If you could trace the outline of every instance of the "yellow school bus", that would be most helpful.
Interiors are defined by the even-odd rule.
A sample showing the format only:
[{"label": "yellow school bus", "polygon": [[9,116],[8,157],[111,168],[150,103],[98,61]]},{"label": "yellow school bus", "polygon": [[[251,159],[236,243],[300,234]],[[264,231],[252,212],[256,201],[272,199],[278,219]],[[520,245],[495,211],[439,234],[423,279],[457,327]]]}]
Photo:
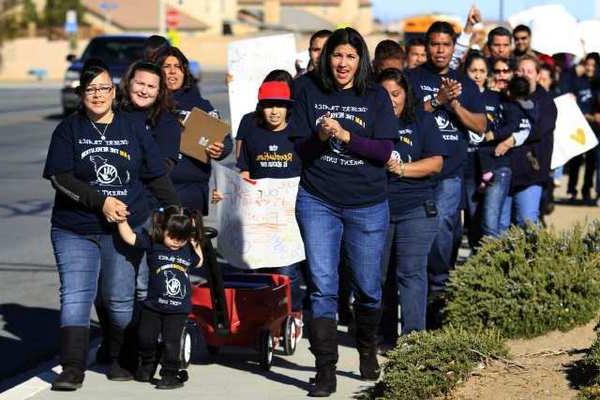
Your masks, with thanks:
[{"label": "yellow school bus", "polygon": [[458,18],[441,14],[428,14],[424,15],[419,15],[406,18],[401,22],[401,27],[404,34],[404,41],[406,42],[417,37],[423,37],[424,35],[432,24],[437,21],[445,21],[450,23],[453,27],[456,33],[460,33],[462,29],[460,20]]}]

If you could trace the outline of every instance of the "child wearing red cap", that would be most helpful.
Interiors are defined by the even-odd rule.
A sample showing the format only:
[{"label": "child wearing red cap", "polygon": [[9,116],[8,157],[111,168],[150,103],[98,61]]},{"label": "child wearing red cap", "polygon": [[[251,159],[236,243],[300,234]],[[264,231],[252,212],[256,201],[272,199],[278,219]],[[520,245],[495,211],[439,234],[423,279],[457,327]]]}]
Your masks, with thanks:
[{"label": "child wearing red cap", "polygon": [[[288,123],[290,118],[293,101],[291,97],[291,76],[282,76],[282,73],[290,74],[281,70],[275,70],[268,74],[258,92],[258,102],[255,111],[245,115],[239,126],[236,138],[240,147],[237,163],[242,178],[256,180],[254,179],[271,178],[279,179],[299,177],[301,170],[301,162],[294,149],[294,145],[289,139],[292,127]],[[288,276],[291,280],[292,292],[292,309],[296,322],[296,337],[298,341],[302,336],[302,292],[300,286],[300,262],[287,266],[275,266],[253,271],[268,273],[276,273]],[[213,195],[213,201],[219,201],[223,196],[216,191]]]}]

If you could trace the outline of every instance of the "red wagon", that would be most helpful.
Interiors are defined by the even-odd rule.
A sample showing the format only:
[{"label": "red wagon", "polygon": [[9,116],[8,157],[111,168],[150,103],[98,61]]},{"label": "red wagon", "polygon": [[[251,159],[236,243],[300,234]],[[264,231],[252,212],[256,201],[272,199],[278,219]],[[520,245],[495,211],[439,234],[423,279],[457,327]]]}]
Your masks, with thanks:
[{"label": "red wagon", "polygon": [[203,333],[209,354],[217,354],[221,346],[232,346],[253,347],[259,351],[261,367],[266,370],[270,369],[274,349],[281,345],[285,354],[290,355],[295,352],[297,333],[293,315],[291,313],[291,296],[290,281],[287,276],[275,274],[228,274],[223,276],[224,308],[227,317],[221,322],[215,310],[214,297],[209,283],[192,286],[192,311],[188,317]]}]

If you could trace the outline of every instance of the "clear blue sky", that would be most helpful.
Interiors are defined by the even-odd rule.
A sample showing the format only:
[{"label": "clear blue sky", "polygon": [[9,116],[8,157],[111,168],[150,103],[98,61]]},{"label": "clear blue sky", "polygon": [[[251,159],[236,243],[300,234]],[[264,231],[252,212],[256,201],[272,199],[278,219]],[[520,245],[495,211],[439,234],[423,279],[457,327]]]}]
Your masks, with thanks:
[{"label": "clear blue sky", "polygon": [[[484,19],[488,19],[495,20],[499,18],[500,0],[481,0],[477,1],[471,0],[371,0],[373,4],[375,17],[385,22],[417,14],[437,12],[458,16],[464,20],[467,11],[474,2],[481,9]],[[563,4],[572,15],[581,20],[592,19],[595,15],[595,6],[596,0],[556,0],[552,1],[538,0],[504,0],[504,17],[505,19],[512,14],[532,6],[546,4]]]}]

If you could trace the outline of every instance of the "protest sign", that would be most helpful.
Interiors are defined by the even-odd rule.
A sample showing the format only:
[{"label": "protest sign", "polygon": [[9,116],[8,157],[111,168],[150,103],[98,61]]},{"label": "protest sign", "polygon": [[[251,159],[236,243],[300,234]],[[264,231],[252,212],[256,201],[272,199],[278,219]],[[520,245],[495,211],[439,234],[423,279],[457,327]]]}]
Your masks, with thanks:
[{"label": "protest sign", "polygon": [[283,34],[236,41],[229,44],[228,49],[228,73],[233,77],[228,87],[230,111],[232,126],[232,137],[236,135],[239,124],[244,114],[255,110],[257,101],[258,90],[263,80],[268,73],[275,69],[287,70],[293,77],[295,73],[296,48],[294,34]]},{"label": "protest sign", "polygon": [[[550,4],[537,6],[532,7],[511,15],[508,19],[510,24],[513,28],[520,24],[529,26],[531,30],[531,45],[532,49],[541,53],[551,55],[558,53],[568,53],[579,57],[583,56],[584,51],[576,18],[569,13],[563,5]],[[571,34],[563,34],[568,31]]]},{"label": "protest sign", "polygon": [[554,99],[557,109],[557,117],[554,135],[554,144],[551,163],[551,168],[554,169],[563,165],[572,158],[593,148],[599,143],[592,129],[579,108],[573,95],[569,94],[565,94]]},{"label": "protest sign", "polygon": [[304,248],[295,216],[295,205],[299,178],[277,179],[268,178],[256,180],[251,183],[239,177],[238,173],[214,162],[211,187],[215,186],[223,195],[224,199],[217,203],[211,205],[210,215],[216,217],[219,234],[217,240],[217,248],[220,253],[232,266],[243,269],[251,269],[287,266],[305,259]]}]

